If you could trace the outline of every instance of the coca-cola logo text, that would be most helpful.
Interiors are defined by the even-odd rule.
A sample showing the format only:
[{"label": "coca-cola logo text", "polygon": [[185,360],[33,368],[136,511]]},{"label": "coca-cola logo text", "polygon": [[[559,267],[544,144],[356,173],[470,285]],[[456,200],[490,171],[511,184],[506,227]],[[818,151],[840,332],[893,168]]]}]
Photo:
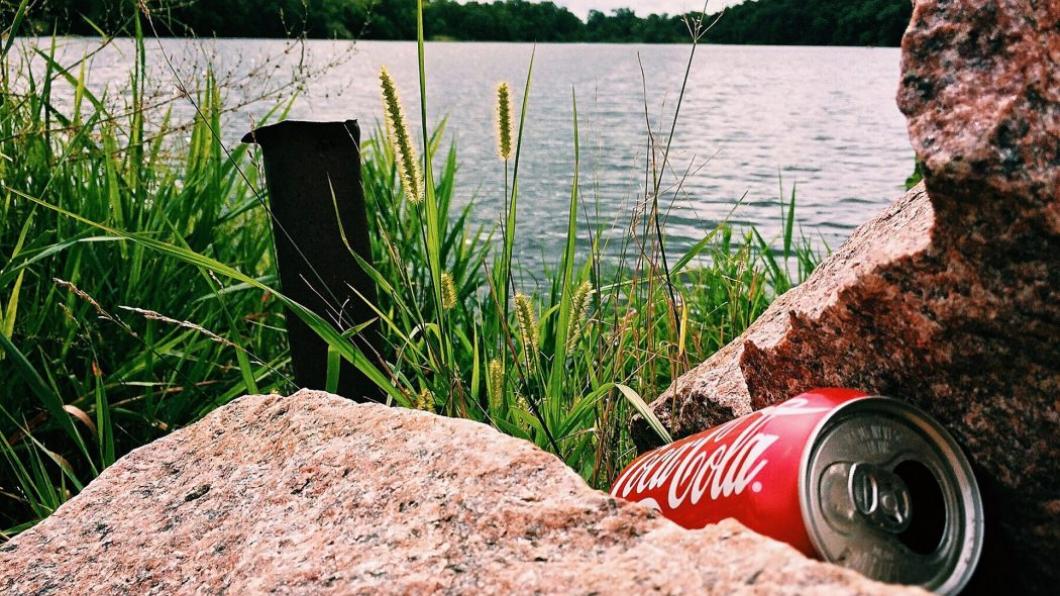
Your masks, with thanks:
[{"label": "coca-cola logo text", "polygon": [[[756,478],[769,461],[764,456],[769,448],[779,439],[777,435],[762,432],[763,427],[772,419],[782,416],[816,414],[824,412],[827,408],[807,407],[808,399],[796,398],[775,406],[769,407],[719,426],[697,439],[665,447],[647,455],[626,470],[613,487],[611,495],[645,501],[659,507],[655,498],[640,496],[667,485],[666,503],[670,509],[676,509],[687,501],[694,506],[707,496],[712,500],[740,494],[749,487],[756,493],[763,488]],[[730,441],[726,440],[740,425],[744,425],[737,436]]]}]

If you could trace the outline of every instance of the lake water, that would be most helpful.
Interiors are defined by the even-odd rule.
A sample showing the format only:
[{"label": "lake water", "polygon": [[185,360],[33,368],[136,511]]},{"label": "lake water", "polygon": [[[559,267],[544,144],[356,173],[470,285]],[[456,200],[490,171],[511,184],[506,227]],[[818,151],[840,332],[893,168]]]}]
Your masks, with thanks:
[{"label": "lake water", "polygon": [[[797,217],[803,233],[819,245],[837,246],[851,231],[900,194],[914,163],[903,120],[893,101],[899,76],[899,50],[892,48],[777,47],[703,45],[695,56],[663,185],[662,203],[670,205],[666,231],[672,254],[698,240],[720,220],[757,225],[768,238],[777,236],[781,223],[779,188],[797,186]],[[572,90],[577,96],[582,157],[581,192],[588,202],[585,218],[620,235],[636,202],[643,197],[647,138],[645,102],[655,135],[665,141],[688,58],[689,46],[546,44],[537,46],[521,170],[520,253],[525,261],[551,261],[564,236],[573,162]],[[281,41],[219,40],[204,42],[148,40],[156,92],[162,98],[180,83],[190,88],[199,83],[207,59],[230,81],[226,100],[237,103],[284,83],[296,69],[327,70],[311,78],[293,104],[289,117],[319,120],[358,118],[367,132],[382,117],[376,75],[385,64],[402,90],[406,113],[418,121],[416,44],[403,42],[314,42],[290,46]],[[510,81],[520,101],[532,44],[428,43],[427,50],[429,116],[433,124],[448,116],[447,132],[460,153],[459,200],[476,199],[479,223],[496,222],[504,180],[494,141],[494,95],[497,82]],[[91,58],[89,86],[118,95],[126,92],[132,45],[120,39]],[[231,144],[263,117],[274,101],[246,104],[225,118],[223,137]],[[98,45],[96,40],[61,39],[60,56],[68,63]],[[177,117],[189,118],[195,108],[184,99],[173,104]],[[736,201],[745,195],[742,205],[729,217]]]}]

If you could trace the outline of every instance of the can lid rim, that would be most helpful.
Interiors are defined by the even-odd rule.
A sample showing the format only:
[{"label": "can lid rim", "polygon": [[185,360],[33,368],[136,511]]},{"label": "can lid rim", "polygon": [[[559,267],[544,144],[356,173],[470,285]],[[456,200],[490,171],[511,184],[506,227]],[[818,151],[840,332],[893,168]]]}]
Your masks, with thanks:
[{"label": "can lid rim", "polygon": [[[979,488],[969,462],[950,433],[928,414],[919,408],[905,401],[883,395],[867,395],[849,400],[839,405],[820,419],[811,433],[811,439],[804,448],[800,458],[798,481],[799,504],[803,522],[811,543],[816,551],[827,560],[818,526],[813,517],[811,509],[811,494],[812,488],[809,477],[811,459],[821,441],[824,429],[839,415],[852,408],[864,408],[867,402],[882,405],[884,409],[902,411],[916,415],[914,423],[938,435],[943,443],[940,447],[955,454],[955,472],[967,482],[970,493],[979,496]],[[974,572],[982,551],[983,543],[983,511],[981,498],[963,499],[967,511],[966,516],[973,520],[971,547],[971,552],[961,557],[965,564],[963,573],[953,573],[937,586],[928,587],[939,594],[957,594],[965,587]]]}]

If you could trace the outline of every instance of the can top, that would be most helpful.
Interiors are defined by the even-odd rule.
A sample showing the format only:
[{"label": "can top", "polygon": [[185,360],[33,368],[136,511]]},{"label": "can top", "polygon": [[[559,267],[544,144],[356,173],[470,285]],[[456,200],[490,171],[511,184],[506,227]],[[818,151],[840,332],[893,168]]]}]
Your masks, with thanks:
[{"label": "can top", "polygon": [[858,571],[871,578],[887,582],[917,585],[942,593],[956,593],[968,582],[978,560],[983,542],[983,516],[981,500],[972,470],[952,437],[928,415],[904,402],[884,397],[868,397],[844,403],[820,422],[803,457],[800,470],[800,502],[804,521],[816,550],[827,560]]}]

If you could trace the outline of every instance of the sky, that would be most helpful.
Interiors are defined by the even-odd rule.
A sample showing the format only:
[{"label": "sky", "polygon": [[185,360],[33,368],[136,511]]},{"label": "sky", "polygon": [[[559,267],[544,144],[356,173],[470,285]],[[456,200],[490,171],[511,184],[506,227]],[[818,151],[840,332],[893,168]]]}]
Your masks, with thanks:
[{"label": "sky", "polygon": [[[589,10],[594,9],[607,13],[616,8],[632,8],[638,15],[642,16],[653,13],[662,13],[677,14],[703,9],[703,0],[552,0],[558,5],[565,6],[578,16],[584,19],[588,14]],[[730,6],[741,2],[744,0],[710,0],[708,7],[708,12],[713,12],[725,6]]]}]

